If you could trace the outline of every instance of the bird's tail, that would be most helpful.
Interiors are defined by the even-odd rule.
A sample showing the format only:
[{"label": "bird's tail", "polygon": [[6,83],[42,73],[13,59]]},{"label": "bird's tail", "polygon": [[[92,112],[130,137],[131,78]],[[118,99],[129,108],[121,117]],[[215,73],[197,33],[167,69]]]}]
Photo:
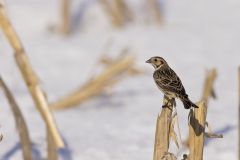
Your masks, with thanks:
[{"label": "bird's tail", "polygon": [[185,109],[190,109],[191,107],[198,108],[198,106],[191,101],[188,97],[185,97],[181,99],[183,103]]}]

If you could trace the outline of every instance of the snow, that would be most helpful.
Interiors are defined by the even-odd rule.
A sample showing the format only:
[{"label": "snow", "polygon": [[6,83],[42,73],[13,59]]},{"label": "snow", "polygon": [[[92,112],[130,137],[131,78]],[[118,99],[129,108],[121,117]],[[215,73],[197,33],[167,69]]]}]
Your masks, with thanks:
[{"label": "snow", "polygon": [[[73,17],[76,21],[73,35],[65,37],[48,31],[49,26],[57,24],[59,17],[59,1],[55,0],[50,1],[44,0],[27,0],[23,1],[9,0],[6,3],[9,16],[24,45],[33,66],[39,77],[42,86],[48,94],[51,103],[78,87],[95,74],[94,69],[98,59],[106,49],[107,44],[111,41],[111,47],[107,50],[112,56],[116,56],[122,48],[129,47],[136,56],[138,66],[149,71],[146,75],[126,78],[113,88],[111,96],[105,94],[84,103],[72,109],[54,112],[55,117],[62,135],[68,144],[68,149],[60,152],[63,159],[84,160],[144,160],[152,158],[156,119],[161,107],[162,95],[155,85],[152,79],[153,68],[149,65],[145,64],[145,60],[156,55],[164,57],[181,78],[188,93],[193,101],[198,101],[201,95],[204,77],[206,69],[214,67],[218,68],[218,76],[215,86],[218,99],[215,101],[211,100],[207,118],[215,132],[224,134],[224,139],[215,139],[207,141],[204,151],[204,159],[230,160],[237,159],[237,68],[240,56],[240,31],[240,0],[198,0],[194,1],[188,0],[175,0],[161,1],[163,5],[165,21],[164,26],[158,27],[153,24],[145,24],[141,16],[144,12],[143,2],[139,3],[137,0],[131,1],[131,6],[138,15],[136,22],[127,26],[123,29],[114,29],[109,23],[107,18],[98,3],[93,0],[74,1]],[[0,32],[0,73],[13,92],[22,110],[28,124],[31,137],[34,143],[35,159],[40,159],[47,154],[43,151],[46,149],[44,125],[32,101],[15,64],[12,51],[3,34]],[[0,159],[7,160],[8,154],[11,160],[19,160],[21,156],[20,148],[16,146],[19,142],[11,112],[4,97],[0,93],[0,122],[1,126],[0,131],[5,137],[0,144]],[[177,107],[183,139],[187,137],[188,130],[187,125],[187,119],[188,111],[184,110],[182,105],[178,100]],[[79,12],[78,7],[83,8],[85,12]],[[176,147],[171,146],[172,151],[176,151]]]}]

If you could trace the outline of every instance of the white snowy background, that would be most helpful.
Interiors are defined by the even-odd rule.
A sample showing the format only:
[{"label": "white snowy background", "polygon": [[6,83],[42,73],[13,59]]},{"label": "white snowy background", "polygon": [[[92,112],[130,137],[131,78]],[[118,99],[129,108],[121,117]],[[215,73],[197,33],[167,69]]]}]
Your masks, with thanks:
[{"label": "white snowy background", "polygon": [[[237,159],[237,71],[240,59],[240,0],[162,0],[161,3],[163,8],[165,21],[161,27],[143,22],[145,10],[143,0],[131,0],[131,7],[137,15],[136,21],[121,29],[117,29],[112,27],[101,7],[95,0],[75,0],[73,6],[72,13],[74,21],[74,32],[68,38],[48,31],[49,26],[57,24],[59,19],[59,1],[55,0],[6,0],[7,10],[12,22],[24,45],[32,64],[40,79],[41,84],[48,94],[51,103],[75,89],[95,74],[93,69],[96,65],[98,59],[104,51],[108,42],[113,41],[108,51],[110,55],[116,56],[123,47],[130,47],[137,58],[137,65],[142,68],[148,70],[148,74],[135,77],[126,78],[114,87],[112,96],[103,95],[82,104],[72,109],[54,112],[60,130],[69,148],[60,152],[62,160],[147,160],[152,159],[154,142],[155,126],[157,115],[161,108],[162,95],[155,85],[152,78],[153,68],[144,61],[155,55],[164,57],[181,78],[186,90],[193,101],[198,101],[201,95],[206,69],[217,67],[218,75],[215,86],[218,99],[210,102],[207,118],[215,132],[223,134],[224,138],[207,141],[204,151],[204,160],[232,160]],[[3,34],[0,32],[0,74],[7,83],[14,94],[22,110],[27,122],[34,145],[34,153],[35,159],[42,159],[46,155],[45,132],[44,125],[31,99],[13,58],[12,50]],[[0,160],[17,160],[22,159],[18,136],[12,115],[4,96],[0,95],[0,132],[5,136],[0,145]],[[177,105],[181,131],[183,139],[187,137],[188,130],[187,121],[188,111],[183,109],[182,105],[178,100]],[[178,152],[174,144],[171,148],[174,153]]]}]

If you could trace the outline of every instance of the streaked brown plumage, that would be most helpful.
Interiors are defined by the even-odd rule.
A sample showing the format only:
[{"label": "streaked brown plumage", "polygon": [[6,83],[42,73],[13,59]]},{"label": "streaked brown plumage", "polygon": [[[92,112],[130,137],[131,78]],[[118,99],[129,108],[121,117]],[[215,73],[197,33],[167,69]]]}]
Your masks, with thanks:
[{"label": "streaked brown plumage", "polygon": [[196,108],[198,108],[188,97],[180,79],[177,75],[169,66],[165,60],[161,57],[153,57],[146,61],[146,63],[152,64],[155,69],[154,74],[153,72],[153,77],[158,87],[164,94],[166,96],[170,99],[177,98],[179,98],[183,103],[185,109],[189,109],[192,106]]}]

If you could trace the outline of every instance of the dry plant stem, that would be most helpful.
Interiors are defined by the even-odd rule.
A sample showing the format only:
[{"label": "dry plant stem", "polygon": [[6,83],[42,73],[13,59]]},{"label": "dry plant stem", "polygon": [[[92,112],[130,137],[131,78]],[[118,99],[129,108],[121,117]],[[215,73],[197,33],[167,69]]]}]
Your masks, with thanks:
[{"label": "dry plant stem", "polygon": [[223,135],[221,134],[219,135],[212,133],[205,132],[205,137],[208,138],[223,138]]},{"label": "dry plant stem", "polygon": [[[112,59],[104,55],[100,60],[100,62],[106,66],[107,67],[111,66],[113,64],[118,62],[121,57],[120,57],[116,59]],[[136,75],[145,74],[146,72],[147,71],[138,68],[134,66],[130,67],[128,70],[128,74],[131,75]],[[127,52],[126,55],[128,54]]]},{"label": "dry plant stem", "polygon": [[217,71],[215,68],[213,69],[209,71],[208,71],[204,84],[204,89],[203,91],[201,100],[204,101],[205,101],[206,105],[208,104],[209,97],[210,97],[213,91],[214,90],[213,85],[217,76]]},{"label": "dry plant stem", "polygon": [[60,29],[61,33],[65,34],[66,35],[70,33],[70,6],[71,0],[60,0],[62,1],[61,4],[62,2],[61,7],[61,24]]},{"label": "dry plant stem", "polygon": [[48,103],[44,95],[44,94],[43,90],[39,86],[37,77],[34,72],[26,55],[23,47],[16,33],[9,20],[3,7],[0,7],[0,25],[13,49],[15,50],[15,58],[18,66],[21,72],[23,77],[35,103],[52,135],[56,144],[58,148],[64,147],[64,144],[62,139],[58,131],[52,114],[49,108]]},{"label": "dry plant stem", "polygon": [[35,103],[43,118],[46,123],[47,127],[51,133],[55,143],[56,143],[57,148],[61,148],[64,147],[64,144],[59,132],[58,131],[57,127],[50,109],[48,104],[47,100],[43,91],[40,87],[38,83],[37,78],[30,66],[26,56],[23,52],[15,52],[15,55],[16,61],[21,71],[29,90]]},{"label": "dry plant stem", "polygon": [[61,109],[68,108],[75,105],[79,104],[88,99],[100,93],[105,88],[115,83],[117,81],[113,79],[115,78],[122,73],[126,72],[129,67],[133,65],[134,59],[132,56],[126,56],[121,61],[120,59],[118,63],[113,64],[107,68],[102,73],[92,80],[86,83],[84,86],[73,93],[56,102],[49,106],[53,109]]},{"label": "dry plant stem", "polygon": [[154,151],[153,160],[161,160],[164,155],[168,152],[170,139],[170,132],[172,112],[173,108],[173,104],[171,103],[167,103],[167,101],[168,101],[166,97],[164,97],[163,107],[164,106],[166,107],[162,108],[161,113],[158,115],[156,127],[155,140]]},{"label": "dry plant stem", "polygon": [[[206,75],[204,83],[203,91],[202,94],[201,101],[204,101],[206,105],[207,106],[208,106],[208,102],[211,95],[214,90],[213,86],[215,81],[217,77],[217,71],[214,67],[213,69],[209,70]],[[189,137],[185,140],[184,144],[187,146],[189,145]]]},{"label": "dry plant stem", "polygon": [[203,151],[205,135],[205,128],[207,113],[207,108],[204,102],[201,102],[197,104],[199,108],[191,109],[190,112],[190,116],[189,136],[189,147],[190,151],[189,160],[202,160],[203,158]]},{"label": "dry plant stem", "polygon": [[14,116],[13,116],[15,120],[16,126],[18,130],[22,148],[23,152],[23,159],[26,160],[32,160],[32,156],[31,141],[29,135],[28,129],[25,121],[19,106],[17,104],[13,96],[8,88],[0,76],[0,87],[2,87],[10,105],[12,112]]},{"label": "dry plant stem", "polygon": [[240,66],[238,69],[238,104],[239,102],[238,106],[239,104],[238,109],[238,160],[240,160]]},{"label": "dry plant stem", "polygon": [[53,140],[53,136],[52,138],[50,131],[47,129],[46,128],[47,135],[47,139],[48,147],[47,145],[48,149],[48,158],[46,159],[51,160],[58,160],[58,157],[57,148]]},{"label": "dry plant stem", "polygon": [[[115,1],[109,0],[99,0],[103,8],[111,20],[112,24],[117,27],[122,27],[124,24],[124,18],[118,5],[119,3],[114,0]],[[121,0],[116,0],[119,1],[123,1]]]},{"label": "dry plant stem", "polygon": [[159,5],[157,1],[158,0],[148,0],[149,9],[153,17],[158,24],[161,24],[162,22],[162,18]]},{"label": "dry plant stem", "polygon": [[119,11],[122,15],[125,21],[129,21],[133,20],[133,15],[131,11],[130,13],[130,10],[127,5],[125,1],[123,0],[115,0],[117,7]]}]

